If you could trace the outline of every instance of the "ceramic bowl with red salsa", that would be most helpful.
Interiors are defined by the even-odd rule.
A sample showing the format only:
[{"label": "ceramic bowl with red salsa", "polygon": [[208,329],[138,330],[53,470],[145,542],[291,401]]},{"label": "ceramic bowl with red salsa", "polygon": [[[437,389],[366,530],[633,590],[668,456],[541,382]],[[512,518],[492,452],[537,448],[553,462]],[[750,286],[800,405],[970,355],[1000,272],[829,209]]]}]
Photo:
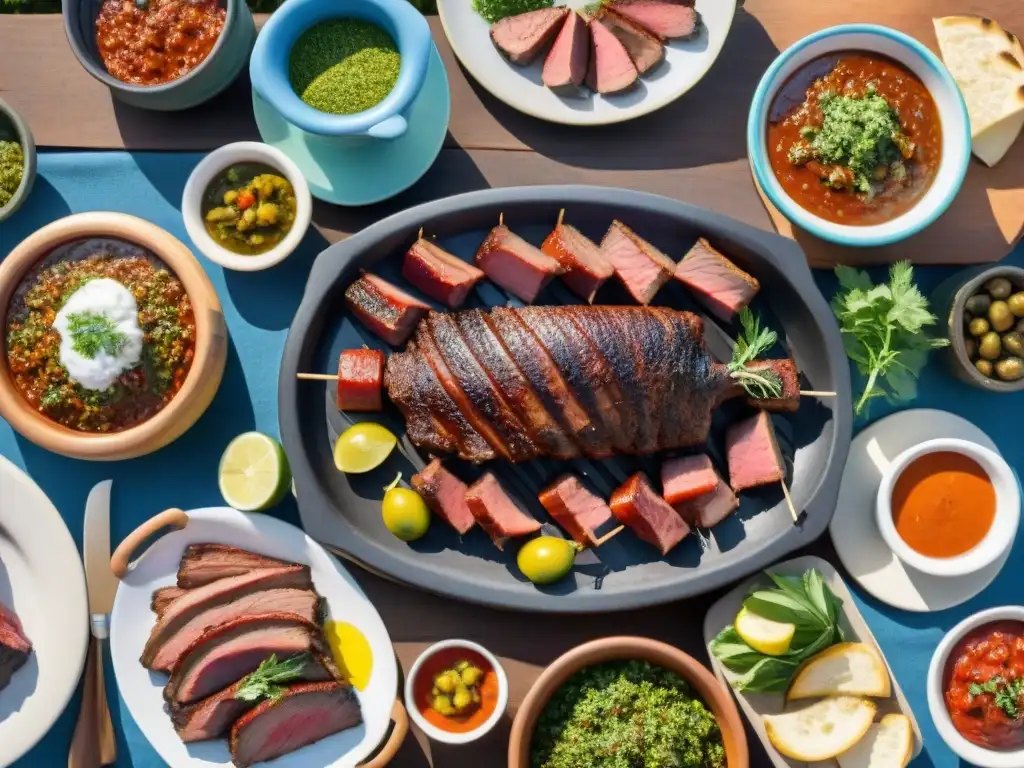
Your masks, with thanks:
[{"label": "ceramic bowl with red salsa", "polygon": [[952,750],[965,760],[983,768],[1018,768],[1024,764],[1024,606],[1010,606],[984,611],[967,619],[952,630],[938,647],[932,660],[928,678],[929,706],[939,732]]},{"label": "ceramic bowl with red salsa", "polygon": [[771,203],[791,221],[814,235],[846,245],[879,245],[900,240],[930,224],[948,207],[963,181],[970,155],[970,137],[966,109],[953,79],[938,59],[916,40],[893,30],[871,25],[850,25],[823,30],[797,43],[778,57],[761,81],[752,104],[748,125],[748,149],[756,180]]}]

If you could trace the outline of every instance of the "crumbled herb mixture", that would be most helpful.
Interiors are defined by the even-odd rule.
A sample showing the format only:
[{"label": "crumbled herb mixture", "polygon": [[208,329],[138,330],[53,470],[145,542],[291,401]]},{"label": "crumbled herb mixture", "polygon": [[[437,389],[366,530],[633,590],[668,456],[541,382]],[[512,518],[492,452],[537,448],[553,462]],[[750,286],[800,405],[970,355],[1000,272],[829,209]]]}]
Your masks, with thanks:
[{"label": "crumbled herb mixture", "polygon": [[68,329],[72,337],[72,348],[84,357],[94,359],[101,351],[111,356],[116,356],[123,348],[127,340],[125,334],[119,331],[113,321],[104,315],[92,312],[70,313]]},{"label": "crumbled herb mixture", "polygon": [[984,683],[970,685],[969,692],[971,698],[986,694],[992,695],[994,704],[1002,710],[1009,718],[1014,719],[1024,715],[1024,678],[1019,678],[1008,682],[1004,677],[996,676]]},{"label": "crumbled herb mixture", "polygon": [[713,715],[682,678],[674,673],[645,661],[607,663],[586,668],[576,673],[555,693],[539,719],[531,750],[531,768],[724,768],[726,762],[720,729]]},{"label": "crumbled herb mixture", "polygon": [[0,140],[0,208],[5,207],[10,201],[21,184],[24,173],[25,162],[22,148],[16,141]]},{"label": "crumbled herb mixture", "polygon": [[372,23],[349,18],[320,22],[304,32],[295,43],[290,56],[289,71],[290,82],[295,92],[307,105],[326,113],[344,115],[365,111],[382,101],[394,88],[401,67],[401,56],[391,36],[382,28]]},{"label": "crumbled herb mixture", "polygon": [[554,6],[554,0],[472,0],[473,9],[488,23],[493,24],[504,18],[532,11]]}]

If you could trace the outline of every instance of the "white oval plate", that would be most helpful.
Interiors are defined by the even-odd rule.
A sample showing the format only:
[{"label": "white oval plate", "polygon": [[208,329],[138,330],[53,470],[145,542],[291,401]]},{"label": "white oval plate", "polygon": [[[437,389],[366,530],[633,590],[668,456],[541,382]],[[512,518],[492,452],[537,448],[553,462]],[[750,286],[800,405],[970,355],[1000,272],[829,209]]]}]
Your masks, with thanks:
[{"label": "white oval plate", "polygon": [[14,674],[9,684],[0,694],[0,765],[8,765],[16,761],[44,737],[71,699],[81,676],[89,641],[87,592],[81,558],[74,541],[59,513],[41,489],[21,470],[0,455],[0,600],[17,614],[33,647],[33,652],[26,664]]},{"label": "white oval plate", "polygon": [[227,508],[208,508],[189,512],[189,523],[184,529],[164,535],[140,557],[118,587],[111,619],[110,642],[115,676],[129,711],[162,759],[175,768],[206,768],[232,765],[226,739],[186,744],[179,739],[164,708],[162,693],[167,676],[144,669],[138,660],[156,618],[150,607],[151,595],[157,588],[174,585],[181,556],[187,544],[208,542],[228,544],[277,558],[309,565],[316,590],[327,600],[329,617],[352,624],[367,638],[373,654],[373,667],[367,688],[357,692],[364,723],[273,761],[274,768],[353,768],[373,752],[387,734],[392,708],[398,694],[397,664],[389,635],[376,609],[341,564],[301,530],[278,519],[259,514],[246,514]]},{"label": "white oval plate", "polygon": [[[544,56],[527,67],[513,65],[503,58],[491,41],[489,33],[490,25],[472,9],[472,0],[437,0],[438,13],[451,46],[462,64],[482,86],[499,99],[520,111],[546,121],[572,125],[604,125],[630,120],[661,108],[683,95],[701,80],[718,57],[733,22],[737,0],[696,0],[695,6],[703,21],[703,31],[691,41],[667,41],[664,61],[641,78],[637,85],[625,93],[605,96],[586,91],[584,96],[575,98],[560,97],[542,84],[541,77]],[[563,5],[582,10],[590,0],[556,0],[556,5]]]},{"label": "white oval plate", "polygon": [[960,577],[939,577],[919,572],[907,566],[895,555],[882,538],[875,520],[874,504],[884,464],[909,447],[934,438],[957,438],[973,442],[998,453],[997,447],[981,429],[960,417],[944,411],[928,409],[914,409],[897,413],[882,419],[859,433],[852,442],[834,515],[829,528],[833,544],[842,563],[853,579],[878,600],[897,608],[917,612],[941,611],[961,604],[980,593],[995,579],[1010,555],[1010,549],[993,564],[976,573]]}]

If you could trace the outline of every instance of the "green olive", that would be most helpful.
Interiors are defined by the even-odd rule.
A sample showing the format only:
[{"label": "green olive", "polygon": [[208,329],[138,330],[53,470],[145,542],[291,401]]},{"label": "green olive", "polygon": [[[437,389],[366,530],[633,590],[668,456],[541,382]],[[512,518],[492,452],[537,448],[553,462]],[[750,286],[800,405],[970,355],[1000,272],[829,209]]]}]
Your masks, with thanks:
[{"label": "green olive", "polygon": [[985,319],[980,317],[976,317],[969,322],[968,330],[971,335],[977,337],[985,335],[990,329],[989,322]]},{"label": "green olive", "polygon": [[1007,278],[1001,277],[997,277],[987,281],[983,286],[993,299],[1002,300],[1008,298],[1012,291],[1012,284]]},{"label": "green olive", "polygon": [[990,323],[993,330],[1000,332],[1006,331],[1014,325],[1015,319],[1006,301],[994,301],[989,308],[988,317]]},{"label": "green olive", "polygon": [[977,342],[971,338],[966,338],[964,341],[966,354],[970,360],[974,360],[977,355]]},{"label": "green olive", "polygon": [[382,514],[386,528],[398,538],[404,541],[413,541],[421,538],[427,533],[430,523],[430,512],[422,497],[414,490],[395,486],[387,488],[382,503]]},{"label": "green olive", "polygon": [[1017,317],[1024,317],[1024,291],[1023,291],[1012,294],[1007,300],[1008,305],[1012,313]]},{"label": "green olive", "polygon": [[517,564],[523,575],[535,584],[550,584],[564,577],[572,568],[579,546],[572,541],[550,536],[541,536],[526,542],[517,554]]},{"label": "green olive", "polygon": [[1017,357],[1009,357],[999,361],[995,365],[995,371],[997,376],[1004,381],[1016,381],[1024,377],[1024,361]]},{"label": "green olive", "polygon": [[1003,350],[1007,354],[1019,357],[1024,356],[1024,336],[1014,331],[1003,334],[1001,341]]},{"label": "green olive", "polygon": [[980,338],[979,345],[979,355],[986,360],[994,360],[998,359],[1001,353],[1001,340],[998,333],[990,331]]},{"label": "green olive", "polygon": [[977,371],[984,376],[991,378],[993,374],[993,364],[989,361],[984,359],[980,359],[975,361],[974,365]]},{"label": "green olive", "polygon": [[988,294],[980,293],[969,298],[965,303],[965,310],[973,315],[978,316],[986,314],[991,303],[991,298]]}]

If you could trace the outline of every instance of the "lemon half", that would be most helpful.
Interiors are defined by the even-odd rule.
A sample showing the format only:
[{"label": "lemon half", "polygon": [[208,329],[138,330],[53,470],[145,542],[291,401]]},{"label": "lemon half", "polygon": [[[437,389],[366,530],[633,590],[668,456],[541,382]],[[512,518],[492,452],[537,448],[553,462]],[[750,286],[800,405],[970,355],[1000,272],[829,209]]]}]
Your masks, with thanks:
[{"label": "lemon half", "polygon": [[790,623],[777,622],[763,617],[743,607],[736,617],[734,624],[735,629],[744,642],[755,650],[766,655],[775,656],[785,654],[789,649],[797,627]]}]

